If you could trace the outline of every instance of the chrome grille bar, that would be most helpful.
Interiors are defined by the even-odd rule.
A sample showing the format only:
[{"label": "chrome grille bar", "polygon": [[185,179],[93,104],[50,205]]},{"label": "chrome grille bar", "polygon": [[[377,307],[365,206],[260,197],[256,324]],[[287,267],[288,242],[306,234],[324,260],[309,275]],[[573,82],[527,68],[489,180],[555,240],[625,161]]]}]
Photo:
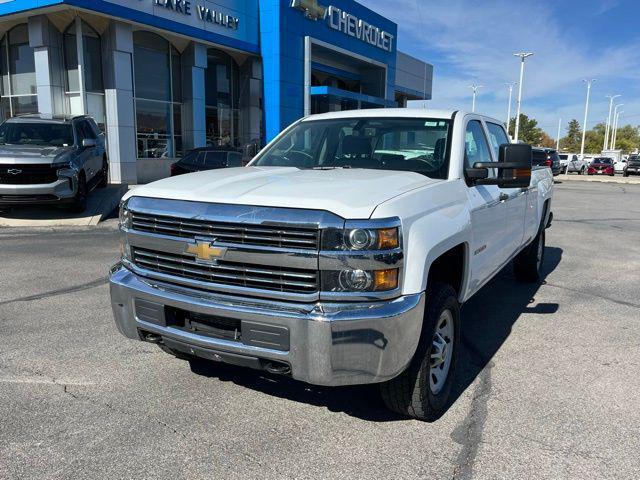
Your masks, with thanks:
[{"label": "chrome grille bar", "polygon": [[230,285],[293,293],[313,293],[318,291],[318,271],[275,267],[267,267],[242,263],[222,261],[214,263],[200,263],[192,256],[157,251],[134,247],[132,250],[133,264],[145,269],[178,277],[226,285]]},{"label": "chrome grille bar", "polygon": [[132,229],[139,231],[184,238],[194,238],[198,236],[211,237],[223,242],[284,248],[293,248],[318,251],[319,247],[319,230],[315,228],[307,228],[265,225],[218,222],[206,220],[185,219],[132,211]]}]

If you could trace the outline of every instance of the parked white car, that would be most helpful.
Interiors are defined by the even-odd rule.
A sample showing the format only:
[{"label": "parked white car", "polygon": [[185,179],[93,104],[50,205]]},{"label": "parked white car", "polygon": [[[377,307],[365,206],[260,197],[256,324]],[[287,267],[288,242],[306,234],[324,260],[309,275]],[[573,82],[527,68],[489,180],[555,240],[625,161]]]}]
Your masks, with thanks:
[{"label": "parked white car", "polygon": [[614,161],[614,172],[616,173],[623,174],[625,169],[627,165],[627,156],[624,156],[619,159],[615,160]]},{"label": "parked white car", "polygon": [[582,160],[578,154],[563,154],[567,156],[567,165],[563,173],[576,173],[581,174],[585,173],[588,167],[588,163],[584,160]]},{"label": "parked white car", "polygon": [[422,419],[435,419],[447,407],[461,342],[460,306],[513,260],[516,279],[534,282],[540,280],[545,249],[545,230],[550,223],[553,180],[549,167],[532,167],[531,146],[510,143],[501,121],[471,113],[412,109],[383,109],[337,112],[307,117],[291,125],[244,167],[201,172],[166,179],[134,189],[124,199],[120,211],[123,256],[110,275],[112,307],[118,329],[126,337],[158,344],[162,349],[180,358],[201,357],[281,374],[315,385],[345,385],[379,383],[385,404],[396,412]]}]

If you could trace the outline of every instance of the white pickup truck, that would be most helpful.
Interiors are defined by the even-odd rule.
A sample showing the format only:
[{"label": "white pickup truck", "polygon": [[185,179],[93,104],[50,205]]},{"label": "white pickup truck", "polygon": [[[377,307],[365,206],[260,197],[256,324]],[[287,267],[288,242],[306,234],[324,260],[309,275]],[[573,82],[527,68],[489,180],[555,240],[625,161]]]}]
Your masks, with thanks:
[{"label": "white pickup truck", "polygon": [[501,121],[470,113],[411,109],[384,109],[332,113],[306,117],[288,128],[257,155],[248,166],[196,173],[166,179],[132,190],[121,203],[122,259],[110,272],[112,306],[118,328],[126,337],[156,343],[164,350],[180,358],[198,357],[260,369],[317,385],[380,384],[383,400],[393,411],[423,419],[435,419],[447,406],[461,338],[460,306],[512,260],[517,280],[538,281],[544,253],[545,231],[551,221],[552,176],[548,167],[531,167],[531,147],[510,143]]}]

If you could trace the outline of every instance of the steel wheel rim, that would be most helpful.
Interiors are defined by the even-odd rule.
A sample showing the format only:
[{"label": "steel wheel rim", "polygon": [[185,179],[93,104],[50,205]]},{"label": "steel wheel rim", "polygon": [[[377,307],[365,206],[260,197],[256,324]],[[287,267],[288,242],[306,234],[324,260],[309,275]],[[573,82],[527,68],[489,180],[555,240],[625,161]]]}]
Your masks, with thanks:
[{"label": "steel wheel rim", "polygon": [[442,389],[446,382],[450,368],[453,355],[454,332],[453,315],[449,309],[444,309],[438,319],[436,328],[434,333],[430,355],[430,362],[429,381],[430,389],[433,394],[438,394]]}]

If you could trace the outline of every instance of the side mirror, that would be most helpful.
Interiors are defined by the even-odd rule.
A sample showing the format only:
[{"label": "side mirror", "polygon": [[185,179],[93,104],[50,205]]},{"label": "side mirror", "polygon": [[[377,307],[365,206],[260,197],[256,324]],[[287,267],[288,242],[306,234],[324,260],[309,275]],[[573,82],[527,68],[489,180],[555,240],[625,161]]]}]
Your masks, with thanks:
[{"label": "side mirror", "polygon": [[[467,177],[476,185],[496,185],[501,188],[524,188],[529,187],[531,178],[532,162],[532,150],[530,145],[522,144],[503,144],[499,146],[499,162],[478,162],[474,164],[472,168],[466,170]],[[488,178],[488,173],[489,169],[498,169],[498,174],[497,178]]]},{"label": "side mirror", "polygon": [[95,139],[92,139],[86,138],[82,140],[82,147],[84,148],[95,147],[97,144]]}]

